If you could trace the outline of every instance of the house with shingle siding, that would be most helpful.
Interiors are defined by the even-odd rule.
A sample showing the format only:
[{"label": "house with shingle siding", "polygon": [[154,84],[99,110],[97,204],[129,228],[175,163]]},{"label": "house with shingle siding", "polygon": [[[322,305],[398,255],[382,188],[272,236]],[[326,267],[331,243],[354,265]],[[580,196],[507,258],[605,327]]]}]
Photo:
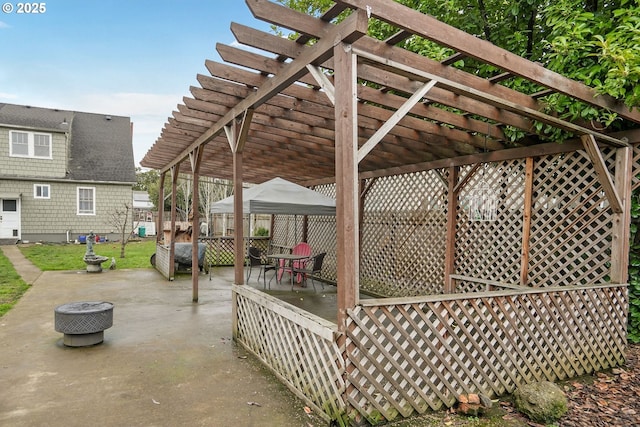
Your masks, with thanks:
[{"label": "house with shingle siding", "polygon": [[110,239],[117,239],[119,234],[110,223],[115,209],[132,204],[132,187],[136,180],[132,141],[132,125],[129,117],[71,111],[0,103],[0,240],[61,242],[74,240],[91,232]]}]

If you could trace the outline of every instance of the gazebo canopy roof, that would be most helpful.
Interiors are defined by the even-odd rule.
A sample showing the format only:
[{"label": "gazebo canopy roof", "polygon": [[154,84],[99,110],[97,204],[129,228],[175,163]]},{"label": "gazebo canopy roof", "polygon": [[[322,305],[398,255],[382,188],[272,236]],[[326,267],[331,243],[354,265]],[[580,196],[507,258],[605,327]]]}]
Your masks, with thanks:
[{"label": "gazebo canopy roof", "polygon": [[[266,214],[305,215],[335,215],[335,200],[322,194],[307,188],[280,178],[275,178],[243,191],[243,213]],[[235,195],[233,195],[212,204],[211,213],[233,213]]]},{"label": "gazebo canopy roof", "polygon": [[[260,183],[277,176],[305,185],[335,181],[335,115],[332,73],[334,69],[333,48],[340,42],[349,43],[357,57],[357,77],[362,83],[357,88],[359,149],[357,154],[361,176],[380,176],[499,159],[503,156],[515,157],[513,150],[538,153],[545,147],[534,122],[540,122],[571,132],[576,138],[587,135],[598,143],[619,146],[640,140],[640,130],[612,135],[595,123],[564,120],[544,113],[544,97],[558,92],[591,106],[616,112],[624,120],[640,125],[640,112],[631,110],[609,96],[597,95],[592,88],[564,77],[539,65],[395,2],[380,0],[347,0],[338,2],[319,19],[265,0],[245,0],[256,18],[299,33],[298,39],[294,41],[234,23],[231,30],[240,44],[251,47],[250,51],[218,43],[217,50],[224,62],[205,61],[210,75],[197,75],[198,86],[191,86],[191,97],[185,97],[165,125],[159,138],[141,162],[142,166],[166,171],[178,164],[181,172],[191,173],[190,153],[202,148],[199,174],[231,179],[233,157],[229,139],[233,132],[246,132],[243,154],[243,181]],[[411,36],[426,38],[457,51],[450,59],[439,62],[403,49],[397,43]],[[453,62],[468,56],[501,70],[492,79],[485,79],[453,67]],[[366,36],[368,13],[398,28],[398,33],[387,41]],[[540,92],[530,95],[511,89],[500,83],[519,76],[538,85]],[[516,142],[510,142],[504,131],[506,126],[522,130],[525,136]],[[353,13],[339,25],[330,22],[345,9],[353,9]],[[244,116],[251,118],[246,128],[235,126]]]}]

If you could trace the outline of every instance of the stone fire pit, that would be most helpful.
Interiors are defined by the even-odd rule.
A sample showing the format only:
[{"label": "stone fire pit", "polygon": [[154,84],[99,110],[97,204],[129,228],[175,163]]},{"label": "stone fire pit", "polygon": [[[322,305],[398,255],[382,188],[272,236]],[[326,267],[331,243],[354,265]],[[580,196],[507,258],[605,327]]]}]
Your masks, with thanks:
[{"label": "stone fire pit", "polygon": [[89,346],[103,342],[104,336],[104,330],[110,328],[113,322],[113,304],[109,302],[73,302],[64,304],[55,308],[55,330],[64,334],[63,343],[67,346],[74,347]]}]

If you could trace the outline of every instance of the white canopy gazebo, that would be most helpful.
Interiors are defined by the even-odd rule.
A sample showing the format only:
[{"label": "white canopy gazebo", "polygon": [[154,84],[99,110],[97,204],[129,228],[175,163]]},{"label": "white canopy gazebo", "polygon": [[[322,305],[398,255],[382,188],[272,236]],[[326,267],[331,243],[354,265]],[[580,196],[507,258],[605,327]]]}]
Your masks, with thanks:
[{"label": "white canopy gazebo", "polygon": [[[243,214],[272,214],[295,215],[335,215],[335,200],[315,191],[278,177],[242,191],[243,203]],[[211,213],[234,213],[234,195],[212,204]]]}]

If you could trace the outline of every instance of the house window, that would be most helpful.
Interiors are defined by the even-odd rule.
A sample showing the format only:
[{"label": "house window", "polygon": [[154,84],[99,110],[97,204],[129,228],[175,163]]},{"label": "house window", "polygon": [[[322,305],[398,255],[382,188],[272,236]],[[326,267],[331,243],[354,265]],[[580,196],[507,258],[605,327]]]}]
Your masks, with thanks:
[{"label": "house window", "polygon": [[49,199],[50,197],[50,186],[46,184],[34,184],[34,198],[39,199]]},{"label": "house window", "polygon": [[29,132],[17,131],[10,131],[10,138],[11,142],[10,147],[10,156],[15,157],[26,157],[51,159],[51,141],[52,137],[51,134]]},{"label": "house window", "polygon": [[77,187],[77,215],[95,215],[95,187]]},{"label": "house window", "polygon": [[5,212],[17,212],[17,200],[13,199],[3,199],[2,202],[2,211]]}]

